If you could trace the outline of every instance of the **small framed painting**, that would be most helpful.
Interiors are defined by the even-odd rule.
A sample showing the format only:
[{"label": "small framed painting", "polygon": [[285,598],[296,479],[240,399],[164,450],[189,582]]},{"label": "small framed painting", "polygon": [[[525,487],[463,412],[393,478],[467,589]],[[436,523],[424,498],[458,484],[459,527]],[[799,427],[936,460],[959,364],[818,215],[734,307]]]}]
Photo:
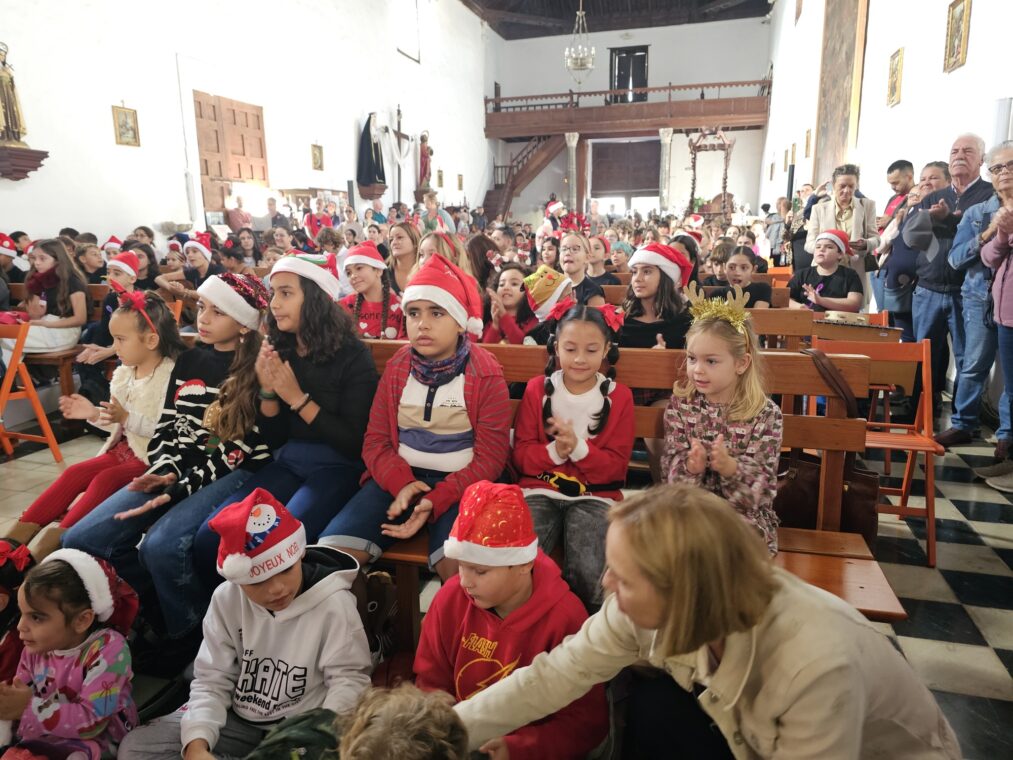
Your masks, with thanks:
[{"label": "small framed painting", "polygon": [[811,142],[812,130],[807,128],[805,139],[805,158],[811,158]]},{"label": "small framed painting", "polygon": [[775,172],[775,162],[771,162],[770,167],[770,173],[769,178],[772,182],[773,181]]},{"label": "small framed painting", "polygon": [[139,132],[137,116],[136,110],[123,107],[112,106],[116,144],[136,147],[140,147]]},{"label": "small framed painting", "polygon": [[311,147],[311,161],[312,169],[316,171],[323,171],[324,167],[323,150],[322,146],[314,144]]},{"label": "small framed painting", "polygon": [[458,174],[457,177],[457,187],[458,191],[463,191],[463,174]]},{"label": "small framed painting", "polygon": [[971,8],[971,0],[953,0],[948,7],[948,11],[944,59],[944,72],[949,72],[964,65],[967,55]]},{"label": "small framed painting", "polygon": [[442,188],[444,185],[443,170],[438,168],[437,173],[437,187]]},{"label": "small framed painting", "polygon": [[899,104],[901,97],[902,74],[903,66],[904,48],[899,49],[890,57],[888,79],[888,90],[887,105],[891,107]]},{"label": "small framed painting", "polygon": [[789,161],[789,150],[785,148],[784,155],[784,160],[783,171],[786,172],[788,171]]}]

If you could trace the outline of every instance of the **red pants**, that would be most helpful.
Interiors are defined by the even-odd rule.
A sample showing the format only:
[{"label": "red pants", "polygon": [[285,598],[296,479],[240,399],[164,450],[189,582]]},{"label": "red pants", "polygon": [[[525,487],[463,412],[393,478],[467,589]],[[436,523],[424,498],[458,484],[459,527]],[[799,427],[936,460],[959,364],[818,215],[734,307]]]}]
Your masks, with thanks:
[{"label": "red pants", "polygon": [[[44,526],[58,519],[67,512],[59,524],[61,528],[70,528],[106,499],[146,471],[147,466],[133,454],[125,440],[121,440],[109,451],[86,461],[67,467],[52,485],[43,492],[21,516],[21,521]],[[80,493],[80,497],[68,513],[68,508]]]}]

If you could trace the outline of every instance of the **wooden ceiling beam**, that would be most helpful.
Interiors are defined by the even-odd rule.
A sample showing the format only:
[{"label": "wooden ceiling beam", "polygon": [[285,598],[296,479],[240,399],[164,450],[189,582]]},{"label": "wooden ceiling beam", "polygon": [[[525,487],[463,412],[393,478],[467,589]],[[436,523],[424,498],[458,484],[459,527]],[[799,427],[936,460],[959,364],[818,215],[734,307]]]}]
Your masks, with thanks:
[{"label": "wooden ceiling beam", "polygon": [[485,11],[485,16],[490,24],[501,23],[508,23],[557,29],[567,29],[571,27],[571,21],[561,18],[489,9]]}]

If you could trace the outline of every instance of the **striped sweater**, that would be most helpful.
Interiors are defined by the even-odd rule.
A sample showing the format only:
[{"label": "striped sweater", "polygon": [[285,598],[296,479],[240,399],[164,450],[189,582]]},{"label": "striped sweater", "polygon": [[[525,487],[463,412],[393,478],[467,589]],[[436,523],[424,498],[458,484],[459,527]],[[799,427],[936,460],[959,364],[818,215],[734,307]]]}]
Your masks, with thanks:
[{"label": "striped sweater", "polygon": [[169,385],[161,416],[148,447],[149,473],[161,475],[175,474],[178,480],[164,491],[171,497],[170,504],[178,503],[206,485],[238,468],[255,470],[270,461],[270,452],[263,440],[256,425],[240,440],[216,441],[204,426],[204,417],[207,407],[218,398],[220,384],[227,377],[235,352],[221,352],[208,347],[198,347],[184,352],[178,357]]}]

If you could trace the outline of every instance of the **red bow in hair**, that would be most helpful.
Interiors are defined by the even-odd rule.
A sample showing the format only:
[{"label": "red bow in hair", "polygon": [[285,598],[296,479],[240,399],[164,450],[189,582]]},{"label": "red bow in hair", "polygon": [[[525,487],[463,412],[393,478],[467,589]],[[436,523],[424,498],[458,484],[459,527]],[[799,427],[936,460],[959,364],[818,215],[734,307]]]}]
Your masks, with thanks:
[{"label": "red bow in hair", "polygon": [[12,549],[10,544],[5,541],[0,542],[0,566],[9,561],[18,571],[24,571],[33,560],[27,545],[23,544],[14,549]]},{"label": "red bow in hair", "polygon": [[232,239],[230,238],[225,241],[224,246],[226,249],[230,249],[234,247],[234,243]]},{"label": "red bow in hair", "polygon": [[157,334],[158,332],[146,310],[146,295],[144,291],[134,291],[129,292],[123,291],[119,292],[119,303],[121,308],[127,308],[138,312],[143,318],[153,332]]},{"label": "red bow in hair", "polygon": [[601,313],[607,325],[613,333],[618,333],[624,325],[625,315],[619,306],[608,304],[600,306],[596,307]]},{"label": "red bow in hair", "polygon": [[572,297],[567,297],[556,304],[549,313],[547,317],[547,321],[550,320],[559,321],[566,313],[569,309],[576,305],[576,303]]}]

